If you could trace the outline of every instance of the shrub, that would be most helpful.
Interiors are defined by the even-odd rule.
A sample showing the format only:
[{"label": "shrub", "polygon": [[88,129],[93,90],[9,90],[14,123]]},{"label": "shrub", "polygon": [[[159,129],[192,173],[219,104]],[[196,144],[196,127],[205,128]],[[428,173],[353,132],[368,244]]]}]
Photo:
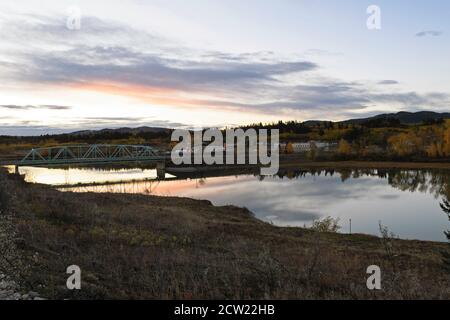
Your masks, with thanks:
[{"label": "shrub", "polygon": [[[448,251],[443,251],[442,253],[444,266],[449,272],[450,270],[450,252]],[[450,201],[446,200],[443,200],[443,201],[440,205],[442,209],[447,215],[450,221]],[[450,230],[448,231],[446,231],[445,234],[449,242],[450,242]]]},{"label": "shrub", "polygon": [[10,202],[10,194],[8,190],[7,183],[7,182],[3,174],[0,173],[0,215],[1,215],[5,214],[9,206]]},{"label": "shrub", "polygon": [[338,232],[341,228],[341,226],[339,226],[339,218],[333,218],[329,216],[320,220],[315,220],[312,225],[310,229],[320,232],[330,232],[334,233]]}]

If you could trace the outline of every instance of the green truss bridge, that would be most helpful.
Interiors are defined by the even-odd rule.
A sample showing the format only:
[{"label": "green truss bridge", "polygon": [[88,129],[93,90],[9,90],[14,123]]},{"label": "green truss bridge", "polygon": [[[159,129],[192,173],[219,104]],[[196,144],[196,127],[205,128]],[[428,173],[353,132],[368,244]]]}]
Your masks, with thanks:
[{"label": "green truss bridge", "polygon": [[62,146],[42,148],[35,148],[28,152],[22,160],[15,161],[11,161],[7,164],[16,165],[16,169],[21,166],[52,166],[56,165],[83,164],[110,163],[125,162],[164,162],[165,158],[164,154],[149,146],[137,145],[118,145],[97,144],[93,145],[84,145]]}]

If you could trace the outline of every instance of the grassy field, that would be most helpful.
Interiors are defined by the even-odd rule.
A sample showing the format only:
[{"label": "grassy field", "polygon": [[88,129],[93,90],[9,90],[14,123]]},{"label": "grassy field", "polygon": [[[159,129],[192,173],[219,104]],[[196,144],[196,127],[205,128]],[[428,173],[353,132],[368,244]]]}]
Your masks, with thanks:
[{"label": "grassy field", "polygon": [[[94,298],[109,299],[209,299],[214,298],[237,299],[379,299],[383,298],[398,299],[450,299],[450,278],[441,261],[441,251],[448,250],[448,244],[442,243],[398,240],[361,235],[348,235],[318,232],[300,228],[282,228],[258,221],[247,209],[228,206],[217,208],[207,201],[138,195],[88,194],[61,193],[47,186],[26,184],[18,178],[2,172],[0,198],[3,229],[8,231],[10,241],[2,241],[0,267],[24,286],[24,290],[37,291],[42,297],[62,299]],[[66,289],[66,267],[75,264],[82,268],[82,291],[70,291]],[[366,267],[374,264],[380,266],[382,271],[382,291],[371,291],[366,288]]]}]

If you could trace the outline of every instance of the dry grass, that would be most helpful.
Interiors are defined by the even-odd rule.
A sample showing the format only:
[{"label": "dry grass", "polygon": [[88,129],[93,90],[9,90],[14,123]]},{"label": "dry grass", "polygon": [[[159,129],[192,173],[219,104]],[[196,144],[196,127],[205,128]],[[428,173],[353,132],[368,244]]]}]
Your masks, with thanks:
[{"label": "dry grass", "polygon": [[[280,228],[258,221],[245,209],[233,207],[214,207],[209,202],[178,198],[164,198],[140,195],[86,194],[61,193],[45,186],[26,184],[9,176],[9,192],[13,195],[10,206],[14,214],[18,248],[28,267],[23,284],[46,298],[156,299],[269,299],[413,299],[450,299],[450,279],[442,267],[440,251],[448,249],[446,244],[428,242],[391,240],[396,250],[394,255],[387,251],[380,238],[362,235],[346,235],[316,232],[299,228]],[[66,267],[74,263],[82,268],[82,291],[70,291],[66,289]],[[382,268],[382,290],[375,293],[366,288],[366,268],[373,263]]]}]

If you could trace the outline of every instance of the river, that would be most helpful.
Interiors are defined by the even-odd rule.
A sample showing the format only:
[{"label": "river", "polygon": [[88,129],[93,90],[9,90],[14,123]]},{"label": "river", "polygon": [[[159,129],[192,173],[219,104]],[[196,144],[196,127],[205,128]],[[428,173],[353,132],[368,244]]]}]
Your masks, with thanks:
[{"label": "river", "polygon": [[[450,194],[450,171],[410,170],[318,170],[314,171],[300,170],[282,171],[278,176],[266,177],[245,173],[237,175],[215,177],[178,179],[173,175],[166,174],[166,180],[156,180],[156,170],[136,168],[108,169],[82,168],[56,169],[25,167],[20,169],[27,182],[53,185],[63,191],[84,192],[136,193],[166,196],[178,196],[209,200],[215,205],[234,205],[248,208],[261,220],[280,226],[310,226],[313,221],[329,216],[339,218],[340,232],[364,233],[378,235],[380,223],[388,228],[400,238],[439,241],[446,241],[444,231],[450,228],[448,219],[441,206]],[[86,185],[94,183],[99,185]]]}]

